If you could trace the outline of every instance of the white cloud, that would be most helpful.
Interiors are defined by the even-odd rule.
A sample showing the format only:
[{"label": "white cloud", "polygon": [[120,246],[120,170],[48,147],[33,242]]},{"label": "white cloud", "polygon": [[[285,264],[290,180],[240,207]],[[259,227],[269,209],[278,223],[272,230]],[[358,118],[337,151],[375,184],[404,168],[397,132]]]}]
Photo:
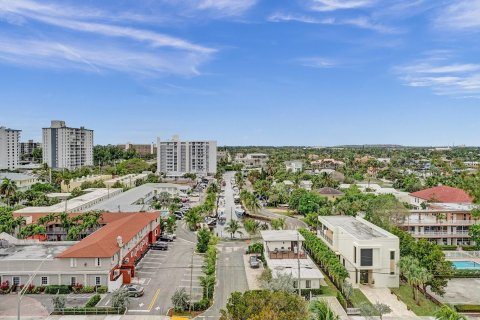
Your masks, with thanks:
[{"label": "white cloud", "polygon": [[457,0],[440,11],[440,14],[436,17],[435,22],[436,26],[443,29],[466,30],[480,30],[480,0]]},{"label": "white cloud", "polygon": [[435,58],[431,59],[427,58],[408,65],[401,66],[394,69],[404,83],[409,86],[416,87],[427,87],[432,89],[436,95],[447,95],[459,97],[468,97],[480,95],[480,64],[462,63],[454,63],[445,58]]},{"label": "white cloud", "polygon": [[322,57],[304,57],[306,58],[301,58],[297,59],[297,62],[301,65],[307,67],[324,69],[327,68],[332,68],[338,65],[337,64],[337,63],[330,59]]},{"label": "white cloud", "polygon": [[330,11],[350,9],[355,9],[372,6],[376,1],[374,0],[311,0],[311,4],[310,9],[317,11]]},{"label": "white cloud", "polygon": [[[217,50],[193,43],[187,40],[142,28],[121,26],[111,22],[115,20],[115,16],[100,10],[40,3],[28,0],[10,1],[0,0],[0,18],[12,24],[19,25],[34,21],[56,27],[52,35],[49,29],[42,29],[42,40],[48,37],[49,41],[38,41],[32,37],[21,40],[17,40],[10,44],[4,40],[1,44],[0,51],[0,59],[19,64],[27,64],[48,67],[57,66],[79,68],[89,71],[113,70],[132,73],[150,75],[170,74],[189,75],[198,74],[198,68],[200,64],[208,60]],[[79,32],[92,34],[91,43],[101,43],[101,50],[95,49],[86,42],[79,42],[62,45],[63,41],[54,41],[59,38],[66,38],[58,35],[58,31],[69,31],[68,39],[75,39],[71,32]],[[129,16],[136,21],[145,21],[141,15],[130,15],[126,12],[115,15],[118,17]],[[120,45],[114,38],[123,38],[126,42]],[[25,45],[21,51],[18,42]],[[94,54],[96,50],[98,57]],[[132,64],[129,68],[128,63]]]},{"label": "white cloud", "polygon": [[200,0],[195,7],[201,10],[212,10],[222,14],[226,16],[236,16],[240,15],[244,13],[249,9],[256,4],[257,0]]},{"label": "white cloud", "polygon": [[141,52],[127,48],[103,46],[100,51],[97,45],[90,43],[62,43],[50,41],[28,40],[22,40],[7,38],[0,38],[0,60],[19,65],[62,69],[66,68],[98,73],[102,73],[109,70],[145,76],[155,76],[169,74],[188,76],[199,75],[198,68],[209,57],[206,55],[193,55],[187,52],[183,53],[177,52]]},{"label": "white cloud", "polygon": [[310,16],[295,14],[291,14],[275,13],[268,17],[268,21],[273,22],[299,22],[312,24],[335,25],[348,25],[356,27],[363,29],[375,31],[381,33],[399,33],[400,31],[394,28],[373,22],[370,18],[366,17],[361,17],[345,19],[329,17],[327,18],[317,18]]}]

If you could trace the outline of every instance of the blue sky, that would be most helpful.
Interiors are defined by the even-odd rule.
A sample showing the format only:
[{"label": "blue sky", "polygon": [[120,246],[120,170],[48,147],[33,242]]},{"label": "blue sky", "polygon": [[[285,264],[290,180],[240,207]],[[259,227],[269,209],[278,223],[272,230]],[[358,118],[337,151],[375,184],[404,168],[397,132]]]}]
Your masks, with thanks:
[{"label": "blue sky", "polygon": [[389,143],[412,145],[480,145],[480,0],[154,0],[55,1],[51,0],[0,0],[0,125],[23,130],[23,139],[40,139],[42,127],[48,126],[51,119],[62,119],[72,126],[84,126],[95,130],[95,143],[153,142],[156,136],[167,138],[174,134],[191,139],[215,139],[222,145],[319,145]]}]

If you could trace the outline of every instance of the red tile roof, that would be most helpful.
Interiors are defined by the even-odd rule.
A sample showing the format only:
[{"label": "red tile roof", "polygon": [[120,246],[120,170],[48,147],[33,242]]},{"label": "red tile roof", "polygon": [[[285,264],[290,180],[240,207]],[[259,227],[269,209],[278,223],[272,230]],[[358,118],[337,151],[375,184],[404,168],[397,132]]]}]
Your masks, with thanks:
[{"label": "red tile roof", "polygon": [[119,249],[117,242],[117,237],[121,236],[124,244],[126,244],[146,226],[151,222],[159,218],[159,212],[149,213],[142,212],[142,213],[129,214],[120,219],[117,220],[110,223],[91,234],[81,241],[58,255],[57,258],[97,258],[112,257]]},{"label": "red tile roof", "polygon": [[[121,212],[123,213],[107,212],[103,212],[102,217],[99,222],[102,225],[110,223],[119,219],[121,219],[128,215],[132,215],[139,214],[137,213],[129,213]],[[33,224],[37,223],[38,219],[40,218],[48,215],[48,213],[13,213],[14,218],[16,218],[22,216],[26,218],[29,217],[32,219],[31,224]],[[71,218],[84,214],[82,213],[68,213],[68,216]],[[49,223],[49,225],[52,224],[58,224],[61,222],[54,222],[56,221]]]},{"label": "red tile roof", "polygon": [[461,189],[447,186],[439,186],[415,192],[410,194],[411,196],[419,198],[428,201],[444,203],[473,203],[473,198],[467,192]]}]

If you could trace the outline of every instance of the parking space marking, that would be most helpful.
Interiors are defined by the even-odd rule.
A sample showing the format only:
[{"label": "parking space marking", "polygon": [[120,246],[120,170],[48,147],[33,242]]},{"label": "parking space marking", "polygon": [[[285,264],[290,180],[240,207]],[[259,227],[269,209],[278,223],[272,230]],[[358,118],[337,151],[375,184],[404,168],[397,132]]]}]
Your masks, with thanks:
[{"label": "parking space marking", "polygon": [[158,298],[158,297],[160,293],[160,288],[158,288],[148,308],[149,311],[151,311],[153,307],[153,306]]}]

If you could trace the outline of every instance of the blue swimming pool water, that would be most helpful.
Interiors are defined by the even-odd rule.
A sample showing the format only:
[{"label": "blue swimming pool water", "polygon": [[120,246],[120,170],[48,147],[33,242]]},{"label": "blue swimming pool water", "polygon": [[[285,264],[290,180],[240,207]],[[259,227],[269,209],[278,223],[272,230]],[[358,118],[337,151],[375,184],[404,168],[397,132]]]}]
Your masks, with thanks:
[{"label": "blue swimming pool water", "polygon": [[480,270],[480,264],[473,261],[452,261],[454,268],[459,269],[465,269]]}]

